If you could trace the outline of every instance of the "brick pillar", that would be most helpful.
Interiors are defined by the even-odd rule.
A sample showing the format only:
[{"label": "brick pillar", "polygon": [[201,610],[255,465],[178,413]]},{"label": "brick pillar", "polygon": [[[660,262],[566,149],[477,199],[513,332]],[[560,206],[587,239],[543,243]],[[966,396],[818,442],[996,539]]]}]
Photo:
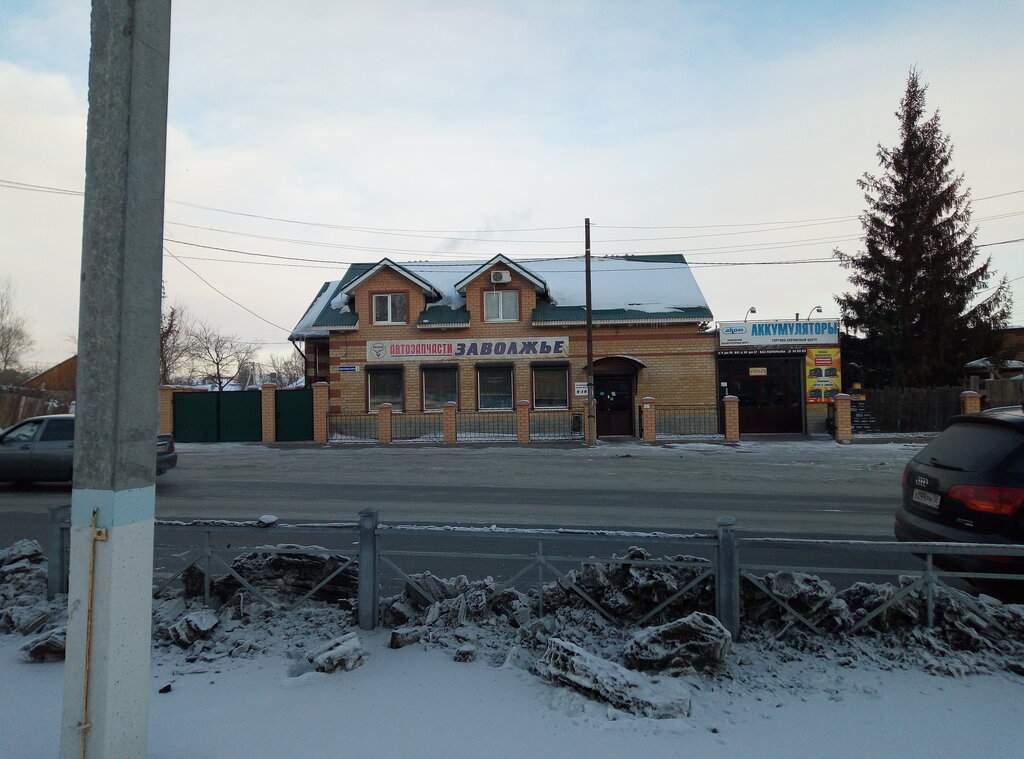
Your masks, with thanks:
[{"label": "brick pillar", "polygon": [[312,385],[313,397],[313,440],[317,443],[328,443],[328,418],[329,396],[329,385],[325,382],[317,382]]},{"label": "brick pillar", "polygon": [[724,412],[724,417],[725,437],[727,442],[739,442],[740,438],[738,406],[738,397],[730,395],[725,395],[722,400]]},{"label": "brick pillar", "polygon": [[960,393],[961,414],[973,414],[980,413],[981,409],[981,396],[978,392],[972,391],[965,391]]},{"label": "brick pillar", "polygon": [[530,402],[527,400],[521,400],[516,402],[516,421],[517,443],[524,444],[530,442]]},{"label": "brick pillar", "polygon": [[453,401],[449,401],[444,404],[442,410],[442,421],[444,442],[447,444],[452,444],[457,442],[457,403]]},{"label": "brick pillar", "polygon": [[642,398],[641,405],[643,440],[646,443],[654,443],[656,440],[656,427],[655,398],[649,396]]},{"label": "brick pillar", "polygon": [[276,442],[276,394],[277,386],[273,384],[262,384],[261,389],[262,423],[262,442],[267,443]]},{"label": "brick pillar", "polygon": [[161,386],[159,389],[159,434],[173,434],[173,399],[174,389],[170,386]]},{"label": "brick pillar", "polygon": [[835,439],[838,443],[845,444],[852,443],[851,395],[841,393],[834,396],[833,401],[835,413]]},{"label": "brick pillar", "polygon": [[390,444],[392,441],[392,415],[393,405],[389,403],[381,403],[378,408],[378,442],[381,444]]}]

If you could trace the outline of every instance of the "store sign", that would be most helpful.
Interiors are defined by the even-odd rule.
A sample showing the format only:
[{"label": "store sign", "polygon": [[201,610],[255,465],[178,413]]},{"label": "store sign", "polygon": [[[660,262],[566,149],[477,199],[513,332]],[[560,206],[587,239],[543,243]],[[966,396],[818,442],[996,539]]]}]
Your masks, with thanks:
[{"label": "store sign", "polygon": [[749,376],[767,376],[767,367],[749,367]]},{"label": "store sign", "polygon": [[550,356],[567,357],[569,337],[547,337],[543,338],[523,338],[480,340],[424,340],[402,341],[371,341],[366,343],[367,361],[420,360],[434,358],[529,357]]},{"label": "store sign", "polygon": [[778,321],[746,322],[719,322],[719,346],[790,345],[837,345],[839,334],[839,320],[780,320]]},{"label": "store sign", "polygon": [[805,363],[805,373],[808,404],[830,403],[841,390],[841,375],[840,352],[838,348],[814,348],[807,351]]}]

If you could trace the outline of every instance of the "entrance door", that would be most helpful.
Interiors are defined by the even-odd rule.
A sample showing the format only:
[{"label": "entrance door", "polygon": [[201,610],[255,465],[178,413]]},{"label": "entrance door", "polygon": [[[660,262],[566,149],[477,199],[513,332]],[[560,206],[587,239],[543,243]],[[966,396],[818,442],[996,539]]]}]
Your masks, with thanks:
[{"label": "entrance door", "polygon": [[595,379],[597,436],[634,435],[633,375],[597,375]]},{"label": "entrance door", "polygon": [[728,383],[728,393],[739,397],[739,425],[741,433],[803,433],[803,418],[802,401],[804,390],[803,359],[763,358],[738,360],[720,361],[720,378]]}]

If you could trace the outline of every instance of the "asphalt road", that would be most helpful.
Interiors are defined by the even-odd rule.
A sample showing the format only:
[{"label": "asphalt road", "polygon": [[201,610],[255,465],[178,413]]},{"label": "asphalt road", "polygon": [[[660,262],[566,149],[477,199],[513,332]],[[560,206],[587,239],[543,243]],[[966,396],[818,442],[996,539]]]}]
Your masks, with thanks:
[{"label": "asphalt road", "polygon": [[[903,465],[920,446],[905,444],[839,446],[823,437],[811,440],[746,443],[737,447],[709,444],[646,446],[633,442],[588,448],[558,444],[544,446],[370,447],[267,446],[244,444],[179,445],[179,467],[157,479],[157,516],[161,519],[213,518],[250,519],[269,513],[288,521],[350,521],[364,508],[379,508],[382,522],[579,527],[640,530],[710,531],[720,515],[734,515],[741,530],[786,535],[827,535],[888,538]],[[71,501],[68,485],[0,485],[0,538],[9,539],[12,525],[33,515],[44,515],[47,505]]]}]

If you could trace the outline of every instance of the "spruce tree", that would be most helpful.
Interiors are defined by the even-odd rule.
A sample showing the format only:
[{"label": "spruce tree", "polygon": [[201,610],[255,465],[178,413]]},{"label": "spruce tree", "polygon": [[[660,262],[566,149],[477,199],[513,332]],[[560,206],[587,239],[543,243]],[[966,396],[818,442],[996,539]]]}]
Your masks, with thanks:
[{"label": "spruce tree", "polygon": [[981,257],[975,242],[977,228],[971,225],[970,191],[951,167],[953,149],[950,138],[941,131],[938,111],[926,120],[925,91],[917,70],[911,70],[897,116],[900,125],[899,142],[893,148],[877,147],[881,176],[866,173],[858,182],[868,206],[861,217],[865,251],[848,254],[835,249],[834,255],[851,273],[849,280],[855,291],[837,297],[847,332],[857,335],[866,381],[875,386],[924,387],[959,383],[967,361],[999,354],[1001,338],[996,329],[1005,327],[1010,313],[1010,295],[1005,276],[995,288],[988,285],[993,276],[990,257]]}]

